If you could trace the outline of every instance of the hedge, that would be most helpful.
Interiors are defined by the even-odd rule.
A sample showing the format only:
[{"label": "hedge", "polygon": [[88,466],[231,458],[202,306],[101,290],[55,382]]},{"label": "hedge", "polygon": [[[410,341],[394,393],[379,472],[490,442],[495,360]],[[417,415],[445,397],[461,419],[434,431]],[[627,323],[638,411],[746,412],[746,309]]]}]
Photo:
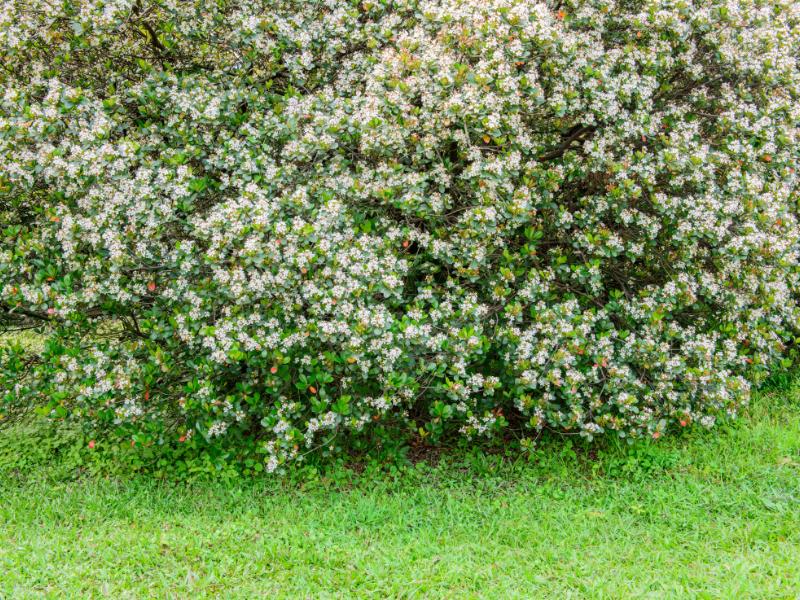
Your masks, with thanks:
[{"label": "hedge", "polygon": [[136,444],[256,453],[270,472],[321,447],[380,432],[394,439],[517,435],[532,439],[544,428],[594,437],[657,438],[672,430],[736,416],[755,382],[792,355],[800,321],[798,186],[800,102],[800,7],[794,0],[320,0],[233,1],[229,0],[29,0],[5,2],[0,10],[0,90],[0,321],[9,329],[37,326],[48,339],[35,357],[12,345],[1,351],[0,384],[5,417],[31,405],[56,418],[74,419],[99,435]]}]

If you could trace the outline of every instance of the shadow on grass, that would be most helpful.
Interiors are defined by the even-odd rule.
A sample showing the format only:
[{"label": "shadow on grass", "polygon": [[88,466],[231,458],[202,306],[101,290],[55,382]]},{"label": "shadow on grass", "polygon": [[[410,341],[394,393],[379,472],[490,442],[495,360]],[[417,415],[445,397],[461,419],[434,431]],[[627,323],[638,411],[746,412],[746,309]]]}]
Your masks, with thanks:
[{"label": "shadow on grass", "polygon": [[90,451],[87,438],[76,428],[37,416],[0,432],[0,478],[21,485],[34,481],[65,482],[97,477],[121,480],[150,479],[172,483],[217,480],[226,485],[233,481],[256,483],[277,489],[351,489],[381,485],[388,488],[421,482],[446,486],[472,485],[489,488],[546,482],[568,482],[579,485],[616,480],[637,482],[694,475],[710,481],[757,475],[759,471],[774,466],[795,469],[800,462],[800,405],[797,379],[777,378],[764,385],[738,419],[724,422],[708,431],[699,427],[679,431],[658,440],[641,440],[634,443],[612,438],[601,438],[589,443],[576,436],[545,432],[533,446],[523,447],[517,444],[472,446],[462,444],[452,447],[394,449],[389,455],[343,454],[331,457],[313,456],[278,476],[264,475],[243,476],[234,467],[220,468],[209,462],[189,475],[176,476],[168,470],[151,471],[134,448],[106,445]]}]

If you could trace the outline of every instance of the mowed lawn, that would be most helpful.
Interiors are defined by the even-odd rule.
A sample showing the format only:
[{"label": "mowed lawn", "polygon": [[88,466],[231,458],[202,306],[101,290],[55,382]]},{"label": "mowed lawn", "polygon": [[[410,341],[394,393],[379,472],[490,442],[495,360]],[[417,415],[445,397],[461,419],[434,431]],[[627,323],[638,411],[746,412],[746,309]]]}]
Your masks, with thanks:
[{"label": "mowed lawn", "polygon": [[574,452],[555,439],[544,442],[531,461],[479,455],[456,455],[433,466],[416,466],[395,477],[358,474],[339,468],[309,481],[270,480],[184,484],[158,482],[144,477],[116,481],[87,477],[69,480],[7,469],[0,484],[0,598],[200,598],[311,597],[315,598],[396,597],[441,598],[800,598],[800,390],[796,388],[757,396],[747,416],[734,426],[667,439],[633,452],[617,448],[588,453],[576,444]]}]

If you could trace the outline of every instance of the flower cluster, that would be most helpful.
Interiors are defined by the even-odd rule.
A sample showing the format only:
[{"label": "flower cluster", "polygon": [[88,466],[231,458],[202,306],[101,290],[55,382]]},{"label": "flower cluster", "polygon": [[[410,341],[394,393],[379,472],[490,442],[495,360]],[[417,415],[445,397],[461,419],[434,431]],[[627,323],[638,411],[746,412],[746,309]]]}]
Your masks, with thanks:
[{"label": "flower cluster", "polygon": [[143,444],[256,445],[270,470],[342,436],[393,423],[431,434],[494,435],[507,427],[564,429],[584,436],[660,437],[668,428],[735,415],[749,395],[749,381],[786,355],[800,324],[798,177],[800,144],[800,5],[792,0],[560,0],[282,0],[246,3],[197,0],[29,0],[0,7],[0,89],[0,319],[10,327],[40,322],[50,336],[40,357],[27,361],[16,348],[3,351],[0,375],[5,400],[44,404],[56,416],[72,415]]}]

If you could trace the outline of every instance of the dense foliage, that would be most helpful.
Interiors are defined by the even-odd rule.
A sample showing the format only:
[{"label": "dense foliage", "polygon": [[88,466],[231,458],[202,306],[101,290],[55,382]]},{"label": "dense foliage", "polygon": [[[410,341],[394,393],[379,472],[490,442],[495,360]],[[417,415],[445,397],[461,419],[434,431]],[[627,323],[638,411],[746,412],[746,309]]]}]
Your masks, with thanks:
[{"label": "dense foliage", "polygon": [[7,413],[34,405],[57,418],[71,416],[132,444],[241,449],[262,453],[267,470],[360,431],[477,436],[550,427],[591,437],[604,432],[638,438],[736,413],[750,393],[748,380],[788,354],[798,332],[798,159],[800,155],[800,7],[795,0],[286,0],[242,2],[223,0],[4,0],[0,9],[0,215],[0,318],[7,328],[43,326],[49,340],[35,357],[14,346],[3,350],[0,378]]}]

